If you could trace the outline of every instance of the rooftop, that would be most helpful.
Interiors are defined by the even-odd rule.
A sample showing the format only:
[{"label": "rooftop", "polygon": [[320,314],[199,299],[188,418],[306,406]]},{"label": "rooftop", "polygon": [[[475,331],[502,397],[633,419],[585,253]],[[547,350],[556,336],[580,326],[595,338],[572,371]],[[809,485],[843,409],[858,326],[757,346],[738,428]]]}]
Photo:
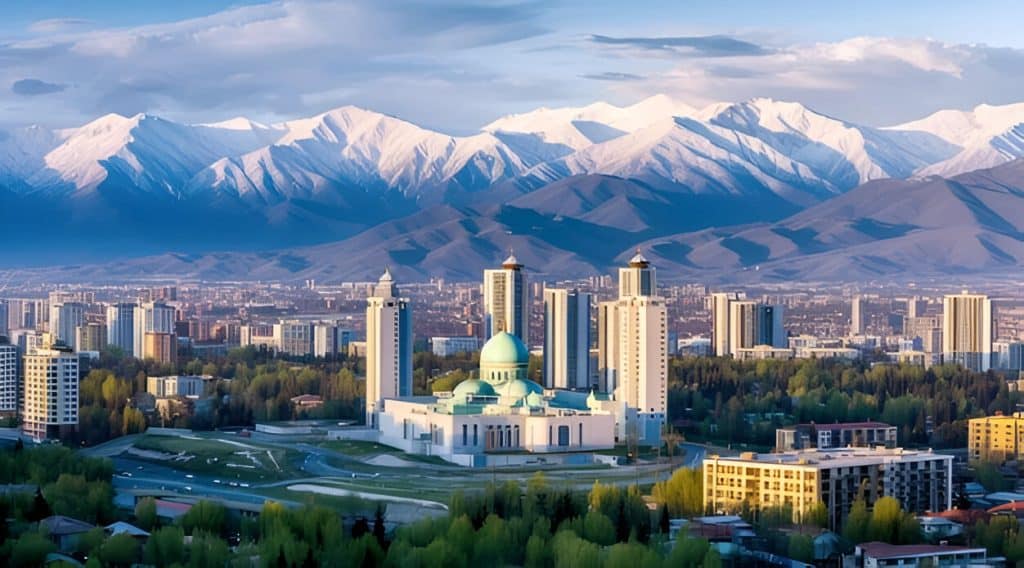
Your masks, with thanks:
[{"label": "rooftop", "polygon": [[893,461],[910,461],[953,460],[952,456],[937,454],[929,450],[906,450],[902,448],[862,447],[847,448],[809,449],[777,453],[762,453],[746,452],[737,457],[724,457],[713,455],[706,458],[703,462],[728,462],[744,464],[757,463],[816,468],[849,467],[865,465],[873,465]]},{"label": "rooftop", "polygon": [[937,545],[895,545],[879,542],[867,542],[857,546],[866,556],[870,556],[876,559],[893,559],[942,555],[987,553],[984,548],[974,548],[959,546]]}]

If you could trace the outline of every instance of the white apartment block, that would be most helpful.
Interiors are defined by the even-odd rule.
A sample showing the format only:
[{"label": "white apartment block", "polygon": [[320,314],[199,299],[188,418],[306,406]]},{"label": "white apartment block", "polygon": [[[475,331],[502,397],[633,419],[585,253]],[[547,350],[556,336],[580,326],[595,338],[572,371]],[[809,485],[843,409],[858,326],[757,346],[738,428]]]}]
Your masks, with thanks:
[{"label": "white apartment block", "polygon": [[26,434],[37,440],[59,437],[68,430],[76,428],[78,424],[79,402],[79,357],[68,348],[40,348],[33,354],[24,356],[23,430]]}]

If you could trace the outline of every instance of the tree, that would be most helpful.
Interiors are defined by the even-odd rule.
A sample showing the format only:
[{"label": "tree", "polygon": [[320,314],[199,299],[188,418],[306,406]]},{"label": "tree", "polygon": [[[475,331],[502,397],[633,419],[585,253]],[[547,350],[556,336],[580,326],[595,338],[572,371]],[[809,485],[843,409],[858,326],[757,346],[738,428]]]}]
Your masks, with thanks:
[{"label": "tree", "polygon": [[220,504],[209,501],[202,500],[197,503],[181,518],[180,522],[183,529],[186,534],[193,535],[196,531],[201,532],[215,534],[222,534],[225,528],[226,512],[224,507]]},{"label": "tree", "polygon": [[588,541],[595,543],[601,546],[610,546],[616,542],[616,528],[610,519],[601,513],[596,511],[589,511],[583,519],[583,532],[582,536]]},{"label": "tree", "polygon": [[814,546],[812,538],[808,535],[796,534],[790,534],[788,544],[788,556],[792,559],[811,564],[814,560]]},{"label": "tree", "polygon": [[373,529],[373,535],[377,540],[378,544],[383,548],[385,545],[386,535],[385,518],[384,507],[382,504],[378,504],[376,508]]},{"label": "tree", "polygon": [[903,511],[899,501],[891,497],[882,497],[875,502],[872,510],[868,533],[869,539],[894,544],[913,544],[920,541],[920,527],[915,517],[907,512]]},{"label": "tree", "polygon": [[155,498],[150,497],[145,497],[136,504],[134,512],[137,524],[141,528],[147,531],[152,531],[156,525],[157,517],[157,510]]},{"label": "tree", "polygon": [[197,536],[194,536],[191,544],[188,549],[189,555],[189,566],[192,568],[222,568],[230,560],[231,554],[227,544],[223,540],[216,536],[203,533]]},{"label": "tree", "polygon": [[846,540],[853,544],[859,544],[869,540],[869,531],[871,520],[871,516],[863,499],[857,499],[853,504],[850,512],[846,519],[843,529],[843,535]]},{"label": "tree", "polygon": [[41,488],[37,487],[35,495],[33,499],[31,507],[25,518],[31,522],[38,522],[52,515],[52,512],[49,504],[42,493]]},{"label": "tree", "polygon": [[126,567],[130,566],[136,562],[138,557],[138,544],[132,536],[123,533],[112,536],[104,543],[100,549],[99,556],[104,566],[121,566]]},{"label": "tree", "polygon": [[184,532],[180,527],[168,526],[152,532],[144,547],[144,559],[146,563],[155,565],[160,568],[182,563],[185,559]]},{"label": "tree", "polygon": [[56,546],[48,539],[40,533],[30,532],[21,536],[13,545],[10,558],[10,565],[12,568],[42,566],[46,555],[56,550]]}]

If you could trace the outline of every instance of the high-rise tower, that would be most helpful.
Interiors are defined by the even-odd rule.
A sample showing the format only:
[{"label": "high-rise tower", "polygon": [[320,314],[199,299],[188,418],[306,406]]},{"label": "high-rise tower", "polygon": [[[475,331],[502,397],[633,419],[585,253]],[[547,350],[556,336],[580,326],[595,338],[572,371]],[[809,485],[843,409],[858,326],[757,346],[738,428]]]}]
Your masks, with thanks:
[{"label": "high-rise tower", "polygon": [[412,329],[411,308],[408,299],[398,297],[398,290],[390,272],[386,270],[373,290],[373,295],[367,298],[366,321],[366,424],[372,428],[378,427],[378,415],[384,404],[384,399],[412,395]]},{"label": "high-rise tower", "polygon": [[529,345],[529,316],[530,308],[527,281],[523,267],[514,255],[510,255],[503,263],[501,269],[488,269],[484,271],[484,330],[485,340],[503,331],[516,335],[524,344]]}]

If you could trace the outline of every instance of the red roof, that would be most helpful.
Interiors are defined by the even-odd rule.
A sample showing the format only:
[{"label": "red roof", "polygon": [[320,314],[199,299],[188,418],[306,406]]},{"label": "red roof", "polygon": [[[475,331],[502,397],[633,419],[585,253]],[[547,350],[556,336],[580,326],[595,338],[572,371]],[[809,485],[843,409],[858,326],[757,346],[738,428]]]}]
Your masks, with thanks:
[{"label": "red roof", "polygon": [[945,511],[939,512],[926,513],[925,516],[930,517],[934,517],[947,519],[967,525],[972,525],[978,522],[986,520],[992,515],[987,511],[976,509],[950,509]]},{"label": "red roof", "polygon": [[919,545],[896,545],[880,542],[870,542],[857,545],[866,555],[878,559],[892,559],[916,556],[927,556],[943,554],[952,554],[970,552],[985,552],[985,548],[973,548],[960,546],[932,545],[923,544]]},{"label": "red roof", "polygon": [[988,509],[987,513],[993,514],[1003,512],[1011,512],[1013,513],[1024,512],[1024,501],[1014,501],[1006,503]]}]

